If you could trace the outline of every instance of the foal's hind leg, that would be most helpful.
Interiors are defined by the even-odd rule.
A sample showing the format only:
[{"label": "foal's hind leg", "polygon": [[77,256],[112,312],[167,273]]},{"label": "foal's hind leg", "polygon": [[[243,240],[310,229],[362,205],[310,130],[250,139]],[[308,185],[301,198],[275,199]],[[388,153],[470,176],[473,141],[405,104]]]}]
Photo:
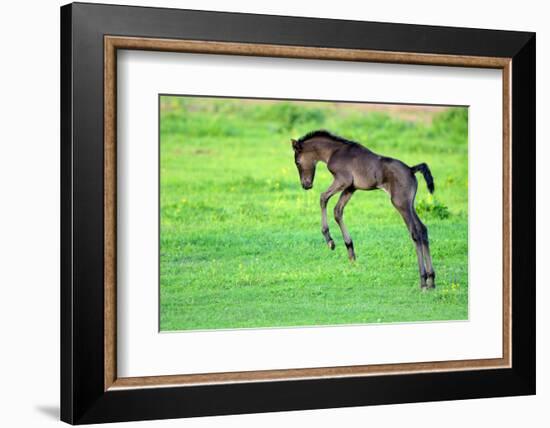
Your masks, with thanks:
[{"label": "foal's hind leg", "polygon": [[340,228],[343,236],[346,247],[348,251],[348,256],[351,262],[356,259],[354,251],[353,242],[345,225],[343,219],[343,212],[346,205],[349,201],[354,193],[355,189],[351,188],[346,188],[341,194],[337,203],[334,209],[334,217]]},{"label": "foal's hind leg", "polygon": [[429,245],[428,231],[426,226],[422,223],[415,210],[413,206],[413,215],[415,219],[422,234],[422,249],[424,260],[427,278],[426,279],[426,284],[427,288],[435,288],[435,272],[433,268]]},{"label": "foal's hind leg", "polygon": [[414,211],[413,205],[414,191],[412,197],[407,194],[392,194],[391,201],[403,218],[411,235],[411,237],[415,245],[417,256],[420,280],[420,287],[425,290],[428,286],[427,281],[428,277],[426,271],[422,240],[422,231],[413,213]]}]

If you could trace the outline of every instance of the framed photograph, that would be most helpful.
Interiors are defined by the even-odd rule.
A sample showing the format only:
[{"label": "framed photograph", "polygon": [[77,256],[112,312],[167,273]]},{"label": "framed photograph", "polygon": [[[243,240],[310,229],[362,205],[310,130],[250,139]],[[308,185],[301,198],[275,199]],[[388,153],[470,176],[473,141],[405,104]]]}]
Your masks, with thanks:
[{"label": "framed photograph", "polygon": [[61,8],[61,223],[61,420],[75,424],[535,394],[535,37],[533,33],[75,3]]}]

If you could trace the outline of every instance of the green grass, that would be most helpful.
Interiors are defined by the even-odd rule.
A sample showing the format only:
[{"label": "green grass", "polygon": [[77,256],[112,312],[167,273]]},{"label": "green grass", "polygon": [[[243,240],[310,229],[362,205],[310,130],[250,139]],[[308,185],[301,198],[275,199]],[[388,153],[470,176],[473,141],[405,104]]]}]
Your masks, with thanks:
[{"label": "green grass", "polygon": [[[262,327],[445,320],[462,320],[468,318],[467,133],[467,108],[447,109],[435,115],[431,121],[399,119],[395,116],[327,103],[258,102],[184,97],[161,97],[161,171],[160,200],[161,222],[160,329],[165,330]],[[419,173],[418,212],[429,230],[437,287],[433,292],[420,292],[414,247],[402,220],[383,191],[356,192],[346,209],[345,219],[354,241],[357,259],[354,264],[349,263],[339,229],[331,215],[337,196],[329,203],[330,228],[337,247],[335,251],[328,250],[320,231],[319,194],[329,186],[332,177],[324,164],[319,164],[313,189],[307,192],[301,189],[289,140],[316,128],[326,128],[347,138],[356,140],[378,153],[400,159],[410,165],[427,161],[434,176],[436,188],[434,197],[428,194],[423,178]]]}]

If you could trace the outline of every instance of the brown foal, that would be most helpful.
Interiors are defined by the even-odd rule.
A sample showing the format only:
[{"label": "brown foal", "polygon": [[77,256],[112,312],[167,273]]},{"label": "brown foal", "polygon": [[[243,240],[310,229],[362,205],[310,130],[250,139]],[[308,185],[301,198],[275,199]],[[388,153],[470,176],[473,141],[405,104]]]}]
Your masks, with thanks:
[{"label": "brown foal", "polygon": [[328,200],[337,193],[342,192],[334,209],[334,217],[341,230],[350,260],[355,260],[355,254],[352,240],[343,220],[343,210],[356,190],[369,190],[382,189],[390,195],[392,203],[404,220],[415,244],[418,262],[421,289],[430,289],[435,287],[435,276],[430,253],[427,228],[418,217],[414,205],[417,188],[416,172],[422,172],[431,194],[434,190],[434,183],[429,167],[424,163],[411,167],[399,160],[378,155],[358,143],[340,137],[323,130],[317,130],[309,133],[297,140],[291,139],[295,155],[295,160],[303,189],[312,189],[317,161],[324,162],[335,179],[327,190],[321,194],[320,200],[322,220],[322,233],[330,249],[334,250],[335,244],[329,232],[326,209]]}]

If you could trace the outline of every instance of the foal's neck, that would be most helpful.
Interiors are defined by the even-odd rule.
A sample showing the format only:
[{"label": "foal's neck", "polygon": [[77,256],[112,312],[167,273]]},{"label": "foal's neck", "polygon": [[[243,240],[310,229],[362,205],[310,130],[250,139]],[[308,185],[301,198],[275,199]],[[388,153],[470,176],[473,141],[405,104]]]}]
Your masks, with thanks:
[{"label": "foal's neck", "polygon": [[316,154],[317,160],[327,163],[330,158],[334,152],[342,147],[342,142],[322,137],[317,138],[310,139],[306,144],[306,149],[310,150]]}]

